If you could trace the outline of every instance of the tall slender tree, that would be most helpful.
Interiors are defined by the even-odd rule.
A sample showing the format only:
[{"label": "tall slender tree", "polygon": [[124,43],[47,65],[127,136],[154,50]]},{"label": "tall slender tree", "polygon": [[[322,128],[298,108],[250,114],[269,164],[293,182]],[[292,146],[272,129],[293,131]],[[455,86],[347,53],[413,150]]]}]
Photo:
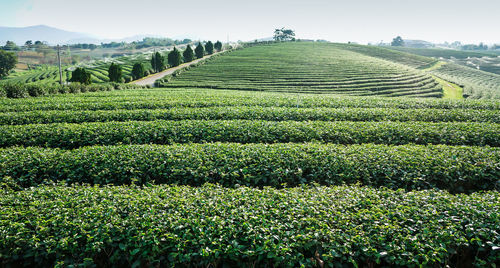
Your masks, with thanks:
[{"label": "tall slender tree", "polygon": [[108,71],[108,76],[111,82],[121,82],[122,76],[122,70],[121,66],[114,63],[112,63],[109,68]]},{"label": "tall slender tree", "polygon": [[222,50],[222,43],[219,41],[217,41],[214,45],[215,50],[219,52]]},{"label": "tall slender tree", "polygon": [[145,73],[145,69],[143,64],[141,63],[135,63],[133,66],[131,74],[134,81],[135,80],[139,79],[143,77],[144,77]]},{"label": "tall slender tree", "polygon": [[184,62],[190,62],[194,60],[194,53],[190,45],[188,45],[184,51],[183,54]]},{"label": "tall slender tree", "polygon": [[155,72],[159,72],[165,70],[166,68],[164,55],[163,57],[160,53],[161,52],[157,52],[152,55],[151,63],[152,67]]},{"label": "tall slender tree", "polygon": [[181,63],[181,54],[179,50],[177,50],[174,46],[174,48],[168,55],[168,64],[173,67],[179,66]]},{"label": "tall slender tree", "polygon": [[195,54],[197,58],[203,58],[204,56],[205,50],[202,44],[201,43],[200,41],[199,43],[195,49]]},{"label": "tall slender tree", "polygon": [[208,55],[209,53],[209,55],[213,54],[214,50],[214,46],[212,42],[210,41],[208,41],[205,45],[205,49]]}]

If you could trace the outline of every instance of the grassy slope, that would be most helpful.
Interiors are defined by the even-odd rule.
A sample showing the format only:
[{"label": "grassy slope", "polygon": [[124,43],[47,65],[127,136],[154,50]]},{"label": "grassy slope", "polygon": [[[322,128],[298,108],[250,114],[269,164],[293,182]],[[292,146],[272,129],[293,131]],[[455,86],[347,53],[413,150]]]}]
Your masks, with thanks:
[{"label": "grassy slope", "polygon": [[[356,47],[338,44],[329,44],[302,42],[265,45],[260,45],[232,52],[225,56],[219,57],[208,64],[188,70],[163,86],[172,88],[179,87],[202,87],[218,89],[231,89],[265,91],[328,93],[351,95],[412,96],[417,97],[437,97],[442,94],[442,90],[438,83],[430,76],[412,67],[430,64],[432,60],[407,54],[407,58],[402,62],[395,62],[367,54]],[[393,56],[394,52],[383,50],[385,56]]]}]

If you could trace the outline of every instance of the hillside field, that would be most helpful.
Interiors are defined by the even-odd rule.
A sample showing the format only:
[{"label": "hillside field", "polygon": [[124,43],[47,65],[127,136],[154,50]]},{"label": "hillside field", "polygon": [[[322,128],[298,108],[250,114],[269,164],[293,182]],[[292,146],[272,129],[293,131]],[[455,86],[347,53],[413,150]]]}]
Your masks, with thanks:
[{"label": "hillside field", "polygon": [[433,77],[445,72],[425,71],[439,62],[435,59],[386,49],[355,45],[289,42],[250,46],[216,56],[197,66],[188,68],[162,80],[159,87],[54,95],[23,99],[0,98],[0,267],[24,266],[171,267],[494,267],[500,260],[500,99],[444,99],[442,84]]}]

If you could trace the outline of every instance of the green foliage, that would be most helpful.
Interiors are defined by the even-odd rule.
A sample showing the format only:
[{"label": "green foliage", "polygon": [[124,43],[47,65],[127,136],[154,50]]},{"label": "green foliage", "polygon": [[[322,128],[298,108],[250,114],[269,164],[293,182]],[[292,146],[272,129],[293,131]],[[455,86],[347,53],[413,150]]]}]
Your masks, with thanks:
[{"label": "green foliage", "polygon": [[222,51],[222,43],[219,41],[217,41],[214,45],[215,50],[218,52]]},{"label": "green foliage", "polygon": [[[440,97],[444,94],[442,87],[432,76],[419,70],[349,50],[356,46],[323,43],[291,42],[266,45],[260,45],[238,50],[216,58],[207,63],[184,72],[162,86],[170,88],[189,88],[193,87],[202,88],[244,90],[308,93],[332,93],[346,95],[379,95],[383,96]],[[408,54],[388,49],[383,49],[384,53],[392,55]],[[411,59],[427,58],[409,54]],[[431,58],[429,62],[436,62]],[[365,46],[368,50],[372,47]]]},{"label": "green foliage", "polygon": [[348,121],[328,122],[317,121],[305,122],[286,121],[278,122],[251,120],[218,120],[214,121],[200,120],[190,120],[172,121],[156,120],[152,121],[107,122],[73,124],[53,124],[5,126],[0,127],[0,146],[5,147],[17,145],[69,148],[93,145],[136,144],[145,144],[149,143],[162,144],[201,142],[275,143],[286,142],[302,142],[317,141],[326,143],[347,144],[369,143],[388,144],[398,145],[411,143],[486,146],[500,146],[500,124],[486,123],[464,123],[460,122],[446,123],[400,122],[352,122]]},{"label": "green foliage", "polygon": [[295,31],[291,29],[288,29],[282,28],[280,29],[275,29],[273,39],[276,41],[290,41],[295,39]]},{"label": "green foliage", "polygon": [[184,50],[183,55],[184,62],[190,62],[194,60],[194,52],[191,47],[190,45],[187,45],[186,49]]},{"label": "green foliage", "polygon": [[178,50],[174,47],[174,48],[168,55],[168,64],[172,67],[180,66],[182,57],[180,51]]},{"label": "green foliage", "polygon": [[[91,93],[86,96],[72,96],[70,101],[63,96],[51,98],[38,99],[34,98],[17,100],[5,99],[0,99],[0,112],[52,111],[111,110],[124,109],[128,110],[143,109],[166,109],[184,107],[230,107],[234,106],[261,107],[318,108],[392,108],[413,110],[430,109],[430,113],[435,109],[442,109],[451,111],[458,110],[489,110],[497,115],[500,108],[500,100],[465,100],[402,98],[342,96],[326,94],[298,94],[275,92],[233,91],[191,89],[171,90],[159,90],[144,92],[142,89],[124,92],[118,91],[111,92],[104,95]],[[139,87],[134,85],[126,85],[135,88]]]},{"label": "green foliage", "polygon": [[2,190],[0,197],[2,211],[0,217],[0,263],[6,266],[15,266],[20,263],[27,266],[131,266],[156,266],[205,267],[218,265],[232,267],[316,267],[319,261],[327,267],[344,266],[398,266],[415,267],[420,266],[439,267],[457,263],[466,267],[478,266],[491,267],[500,261],[498,230],[500,207],[500,194],[495,191],[469,195],[454,195],[438,191],[409,192],[353,186],[331,187],[304,187],[279,190],[270,188],[256,189],[244,187],[229,189],[207,184],[202,187],[168,186],[135,187],[45,186],[20,191]]},{"label": "green foliage", "polygon": [[394,38],[391,43],[391,46],[398,46],[400,47],[405,45],[404,40],[400,37],[402,36],[398,36]]},{"label": "green foliage", "polygon": [[145,76],[145,69],[143,64],[141,63],[135,63],[133,66],[131,74],[133,78],[133,80],[136,80],[141,78]]},{"label": "green foliage", "polygon": [[214,50],[214,46],[212,42],[210,41],[208,41],[205,45],[205,50],[209,56],[210,55],[213,54]]},{"label": "green foliage", "polygon": [[152,55],[151,64],[152,67],[154,72],[160,72],[166,69],[165,59],[163,55],[162,56],[160,52],[157,52]]},{"label": "green foliage", "polygon": [[77,82],[83,84],[88,85],[92,83],[91,78],[91,74],[86,69],[82,68],[78,67],[80,68],[76,68],[72,73],[71,79],[68,81],[73,82]]},{"label": "green foliage", "polygon": [[10,51],[17,51],[21,49],[12,41],[6,41],[5,47],[4,45],[2,48],[3,50]]},{"label": "green foliage", "polygon": [[17,57],[13,52],[9,52],[2,50],[0,50],[0,79],[6,77],[9,73],[15,66],[17,62]]},{"label": "green foliage", "polygon": [[256,187],[269,186],[278,187],[315,183],[326,185],[337,185],[359,183],[376,187],[382,186],[397,189],[426,189],[435,188],[447,190],[451,192],[472,192],[480,190],[494,189],[500,174],[498,167],[500,152],[498,148],[433,145],[404,145],[396,146],[365,144],[348,146],[329,144],[254,144],[208,143],[210,144],[162,145],[129,145],[84,147],[72,150],[67,150],[33,147],[14,147],[0,150],[0,179],[8,176],[15,180],[23,187],[37,186],[45,181],[64,181],[68,183],[83,183],[120,185],[134,183],[182,184],[198,186],[206,182],[218,183],[226,187],[241,185]]},{"label": "green foliage", "polygon": [[205,52],[205,48],[204,47],[201,43],[202,42],[200,42],[195,49],[195,54],[197,56],[195,57],[199,59],[204,57]]},{"label": "green foliage", "polygon": [[[22,112],[0,112],[0,125],[63,123],[72,123],[124,121],[185,120],[255,120],[278,121],[395,121],[405,122],[409,121],[432,122],[479,122],[500,123],[499,111],[485,110],[459,109],[450,110],[446,109],[407,109],[385,108],[310,108],[239,106],[224,106],[222,107],[173,107],[166,109],[136,109],[132,110],[126,109],[100,110],[38,110]],[[112,104],[108,102],[108,108],[112,108]]]},{"label": "green foliage", "polygon": [[112,63],[109,68],[108,71],[109,80],[112,82],[117,82],[117,83],[121,82],[122,78],[122,70],[121,66],[114,63]]}]

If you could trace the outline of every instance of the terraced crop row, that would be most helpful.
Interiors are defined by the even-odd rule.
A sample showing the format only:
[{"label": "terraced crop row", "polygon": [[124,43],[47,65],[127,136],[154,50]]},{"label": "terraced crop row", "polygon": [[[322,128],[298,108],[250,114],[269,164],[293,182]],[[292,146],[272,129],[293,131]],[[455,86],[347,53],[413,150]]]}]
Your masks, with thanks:
[{"label": "terraced crop row", "polygon": [[[272,188],[256,189],[244,187],[229,189],[211,185],[196,188],[175,186],[125,187],[39,187],[16,192],[1,190],[0,197],[3,212],[0,216],[0,262],[6,266],[15,266],[19,263],[29,266],[82,265],[115,266],[210,266],[215,263],[226,266],[251,267],[263,266],[304,267],[345,265],[362,267],[377,264],[383,266],[452,266],[458,262],[464,266],[493,266],[500,257],[497,246],[500,242],[497,233],[500,196],[498,192],[467,195],[453,195],[439,191],[406,192],[355,186],[345,187],[307,187],[277,190]],[[16,258],[7,258],[15,254]]]},{"label": "terraced crop row", "polygon": [[464,93],[468,95],[468,97],[473,98],[500,99],[500,75],[495,74],[452,63],[448,63],[432,71],[432,73],[439,77],[457,84],[464,88]]},{"label": "terraced crop row", "polygon": [[454,110],[442,109],[409,109],[387,108],[305,108],[283,107],[237,106],[225,106],[221,107],[190,108],[175,107],[168,109],[100,110],[39,110],[24,112],[12,112],[0,113],[0,125],[44,124],[53,123],[68,123],[142,121],[167,120],[255,120],[278,121],[398,121],[405,122],[410,121],[433,122],[479,122],[500,123],[500,112],[491,110],[458,109]]},{"label": "terraced crop row", "polygon": [[478,146],[500,146],[500,124],[486,123],[435,123],[413,122],[360,122],[340,121],[336,122],[314,121],[307,122],[284,121],[280,122],[251,120],[217,120],[213,121],[201,120],[169,121],[157,120],[155,121],[105,122],[74,124],[44,124],[5,126],[0,127],[0,146],[5,147],[18,145],[69,148],[77,148],[83,146],[125,144],[146,144],[150,143],[159,144],[186,143],[223,142],[257,143],[304,142],[316,141],[328,143],[347,144],[373,143],[386,144],[406,144],[410,143],[425,144],[469,145]]},{"label": "terraced crop row", "polygon": [[315,183],[326,185],[337,185],[359,183],[376,187],[402,188],[407,190],[436,188],[447,190],[453,193],[495,189],[500,172],[498,165],[500,158],[499,148],[432,145],[408,145],[396,146],[365,144],[351,146],[327,144],[245,144],[216,143],[214,144],[194,144],[165,146],[157,145],[105,146],[87,147],[71,150],[14,147],[0,150],[0,177],[7,183],[10,177],[21,187],[30,187],[52,181],[62,181],[68,183],[110,184],[119,185],[135,183],[140,185],[153,183],[162,184],[181,184],[197,186],[207,182],[220,184],[226,187],[241,185],[256,187],[268,186],[279,187],[292,187],[304,184]]},{"label": "terraced crop row", "polygon": [[[161,85],[169,88],[192,87],[219,89],[317,93],[330,93],[356,95],[411,96],[426,97],[440,97],[442,93],[442,86],[430,76],[410,67],[350,51],[353,47],[330,44],[288,43],[257,46],[232,52],[225,56],[216,59],[207,64],[189,70]],[[408,60],[419,56],[408,55]],[[399,52],[386,50],[390,53],[394,54]]]},{"label": "terraced crop row", "polygon": [[0,99],[0,112],[21,112],[30,111],[69,110],[73,111],[82,110],[105,110],[164,109],[186,107],[218,107],[237,106],[270,107],[325,108],[382,108],[421,109],[429,108],[438,109],[461,109],[500,110],[500,102],[493,100],[456,100],[434,99],[385,98],[379,97],[353,97],[323,94],[300,94],[265,92],[219,91],[203,89],[193,89],[189,90],[183,89],[168,90],[160,89],[141,89],[135,90],[88,93],[84,95],[63,95],[38,98],[22,99]]}]

